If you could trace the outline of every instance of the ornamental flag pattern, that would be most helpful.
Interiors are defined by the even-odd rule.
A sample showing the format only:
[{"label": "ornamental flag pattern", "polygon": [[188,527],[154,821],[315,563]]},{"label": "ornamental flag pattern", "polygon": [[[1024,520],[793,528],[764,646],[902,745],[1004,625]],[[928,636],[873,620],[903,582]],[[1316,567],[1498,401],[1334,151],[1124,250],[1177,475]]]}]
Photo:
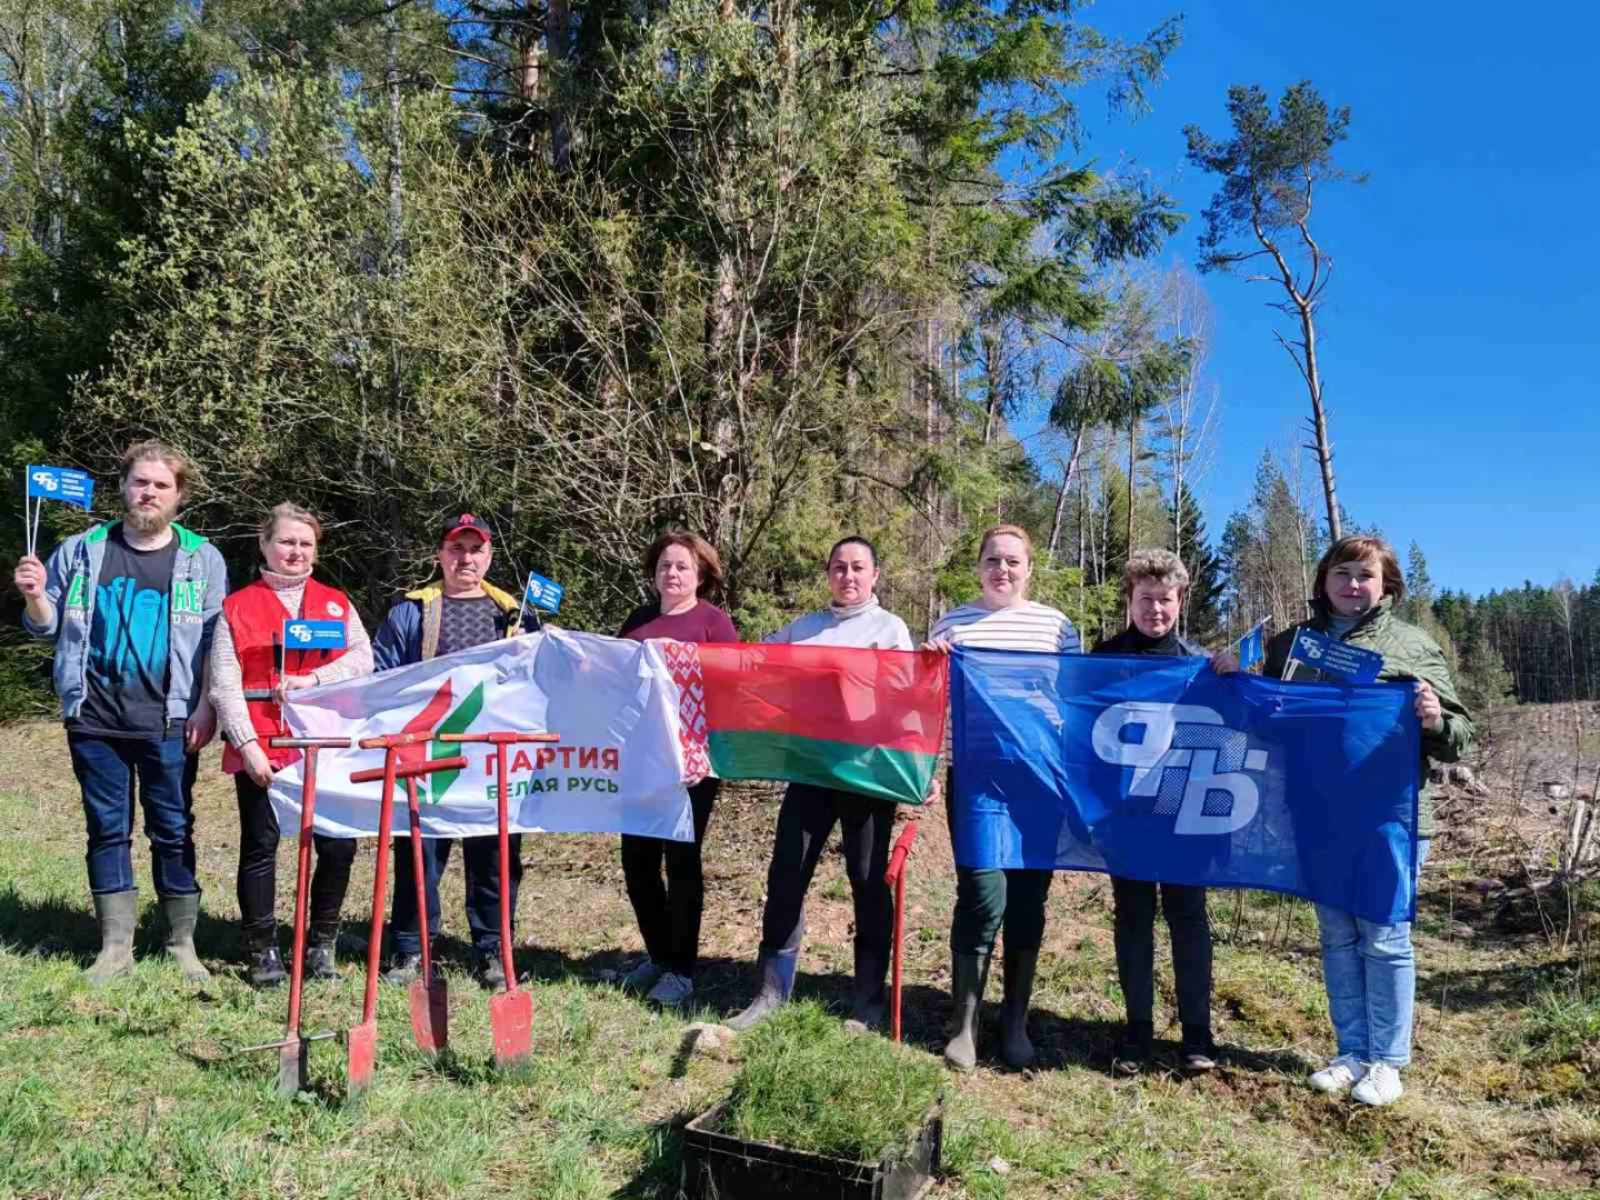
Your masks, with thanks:
[{"label": "ornamental flag pattern", "polygon": [[679,691],[679,736],[685,764],[685,781],[696,781],[710,774],[711,767],[708,750],[705,683],[699,648],[696,644],[665,640],[661,642],[671,676]]}]

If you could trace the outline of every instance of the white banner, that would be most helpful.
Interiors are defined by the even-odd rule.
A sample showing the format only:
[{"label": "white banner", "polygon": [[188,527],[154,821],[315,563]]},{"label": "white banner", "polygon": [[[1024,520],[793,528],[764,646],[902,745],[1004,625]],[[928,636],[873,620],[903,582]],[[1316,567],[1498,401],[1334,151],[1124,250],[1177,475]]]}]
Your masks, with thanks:
[{"label": "white banner", "polygon": [[[509,812],[513,832],[626,833],[692,842],[694,833],[678,727],[679,692],[658,645],[546,628],[543,632],[501,641],[376,675],[294,693],[285,708],[286,723],[296,736],[368,738],[418,729],[453,733],[548,732],[560,735],[560,743],[508,746]],[[487,744],[448,745],[433,741],[401,749],[402,763],[461,755],[469,761],[465,770],[440,772],[418,779],[424,837],[493,835],[497,829],[496,748]],[[320,750],[314,820],[316,832],[336,837],[376,837],[382,783],[352,784],[350,774],[383,766],[382,750]],[[269,791],[286,835],[299,827],[304,761],[278,772]],[[394,832],[407,834],[406,793],[403,780],[396,787]]]}]

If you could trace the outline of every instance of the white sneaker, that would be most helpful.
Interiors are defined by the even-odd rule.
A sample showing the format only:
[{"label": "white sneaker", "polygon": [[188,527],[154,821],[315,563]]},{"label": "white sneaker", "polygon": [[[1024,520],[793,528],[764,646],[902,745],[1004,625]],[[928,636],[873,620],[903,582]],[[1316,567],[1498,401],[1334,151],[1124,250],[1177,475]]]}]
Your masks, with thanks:
[{"label": "white sneaker", "polygon": [[1369,1066],[1352,1056],[1342,1055],[1334,1059],[1325,1067],[1309,1076],[1310,1086],[1317,1091],[1332,1095],[1342,1094],[1367,1077]]},{"label": "white sneaker", "polygon": [[1398,1069],[1386,1063],[1379,1062],[1371,1065],[1365,1076],[1352,1090],[1352,1097],[1359,1102],[1370,1106],[1379,1107],[1394,1103],[1402,1096],[1403,1090]]},{"label": "white sneaker", "polygon": [[649,993],[647,999],[655,1003],[668,1007],[678,1007],[685,1003],[692,997],[694,989],[692,979],[670,971],[662,972],[659,980]]},{"label": "white sneaker", "polygon": [[647,957],[619,978],[618,985],[622,990],[632,992],[645,992],[652,988],[663,974],[663,968]]}]

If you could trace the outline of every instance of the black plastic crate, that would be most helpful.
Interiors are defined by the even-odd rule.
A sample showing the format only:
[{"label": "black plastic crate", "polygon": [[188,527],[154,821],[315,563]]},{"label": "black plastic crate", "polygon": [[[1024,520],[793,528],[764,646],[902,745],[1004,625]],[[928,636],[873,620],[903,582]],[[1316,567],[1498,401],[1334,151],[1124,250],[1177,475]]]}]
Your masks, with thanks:
[{"label": "black plastic crate", "polygon": [[684,1131],[680,1188],[688,1200],[908,1200],[916,1200],[929,1192],[940,1164],[942,1144],[942,1107],[934,1106],[904,1158],[876,1163],[848,1160],[760,1142],[747,1141],[718,1131],[725,1106],[720,1104],[691,1121]]}]

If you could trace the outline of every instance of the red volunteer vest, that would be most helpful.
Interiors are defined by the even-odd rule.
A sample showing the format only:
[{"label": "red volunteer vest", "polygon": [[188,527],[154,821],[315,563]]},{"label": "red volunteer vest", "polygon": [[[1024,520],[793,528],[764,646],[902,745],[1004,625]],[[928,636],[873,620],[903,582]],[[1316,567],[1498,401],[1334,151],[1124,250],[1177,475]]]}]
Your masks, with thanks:
[{"label": "red volunteer vest", "polygon": [[[223,609],[241,667],[244,690],[268,690],[278,683],[277,645],[282,641],[283,625],[288,613],[274,591],[259,579],[225,598]],[[267,739],[287,733],[277,703],[269,701],[248,701],[248,708],[254,729],[274,771],[300,760],[300,751],[270,748]],[[343,592],[309,578],[302,597],[298,619],[344,621],[348,632],[349,599]],[[288,674],[303,674],[342,657],[346,650],[290,650],[284,655]],[[232,774],[243,769],[243,758],[232,745],[224,746],[223,771]]]}]

